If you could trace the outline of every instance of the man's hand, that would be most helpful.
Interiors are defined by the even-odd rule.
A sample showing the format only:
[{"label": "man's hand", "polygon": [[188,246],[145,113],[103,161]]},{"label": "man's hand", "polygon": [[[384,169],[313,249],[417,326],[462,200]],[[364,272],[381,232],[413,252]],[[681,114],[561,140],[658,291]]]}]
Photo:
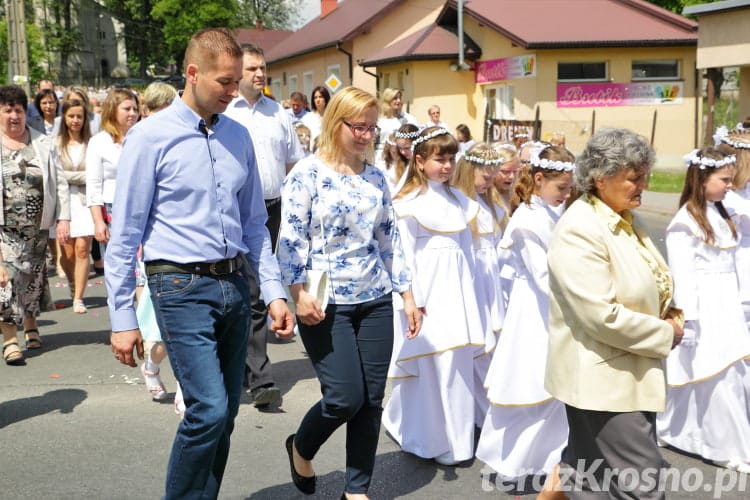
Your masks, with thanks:
[{"label": "man's hand", "polygon": [[138,358],[144,360],[144,349],[143,340],[139,329],[130,330],[111,333],[110,340],[112,351],[115,357],[120,363],[133,367],[137,367],[133,354],[133,348],[135,347]]},{"label": "man's hand", "polygon": [[287,305],[285,300],[281,299],[274,299],[268,306],[269,314],[272,320],[271,328],[279,337],[288,338],[292,336],[295,324],[295,320]]}]

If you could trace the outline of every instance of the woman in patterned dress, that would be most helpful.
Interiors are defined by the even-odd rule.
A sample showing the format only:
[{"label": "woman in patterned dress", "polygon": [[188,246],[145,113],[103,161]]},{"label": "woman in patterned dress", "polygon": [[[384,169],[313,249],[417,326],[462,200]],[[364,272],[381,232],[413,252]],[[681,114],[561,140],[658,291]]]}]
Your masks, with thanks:
[{"label": "woman in patterned dress", "polygon": [[52,139],[26,126],[26,113],[28,99],[23,89],[14,85],[0,86],[0,133],[2,137],[0,144],[0,191],[2,195],[2,208],[0,216],[0,328],[3,334],[3,358],[8,365],[21,365],[26,363],[18,344],[16,327],[23,324],[27,349],[39,349],[41,345],[36,319],[40,312],[49,309],[52,303],[46,273],[45,256],[49,228],[55,224],[57,237],[63,244],[69,240],[69,223],[68,186],[61,167],[54,154]]},{"label": "woman in patterned dress", "polygon": [[[371,481],[379,432],[386,378],[393,345],[393,318],[392,291],[402,294],[408,325],[407,336],[415,336],[419,330],[420,314],[415,305],[386,180],[381,171],[363,159],[377,132],[377,100],[358,88],[348,87],[335,94],[323,117],[318,153],[300,161],[287,176],[282,191],[282,220],[277,255],[285,283],[290,285],[291,296],[295,303],[301,338],[320,381],[323,398],[308,411],[297,431],[285,440],[293,482],[299,490],[309,495],[316,489],[312,460],[331,434],[344,423],[347,427],[346,482],[343,498],[364,500]],[[308,280],[308,270],[322,270],[329,274],[328,305],[323,309],[314,295],[304,290],[303,285]]]}]

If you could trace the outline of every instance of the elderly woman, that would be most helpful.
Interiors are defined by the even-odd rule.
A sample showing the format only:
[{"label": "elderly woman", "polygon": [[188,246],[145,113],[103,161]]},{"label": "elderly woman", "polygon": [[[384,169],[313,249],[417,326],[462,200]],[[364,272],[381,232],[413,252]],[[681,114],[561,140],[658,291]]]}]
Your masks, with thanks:
[{"label": "elderly woman", "polygon": [[[642,192],[647,186],[655,155],[645,138],[625,129],[603,129],[591,137],[577,163],[577,180],[583,195],[570,206],[558,223],[549,248],[549,283],[550,287],[549,342],[545,387],[555,397],[565,403],[569,426],[569,444],[563,454],[561,467],[570,498],[582,498],[599,488],[609,491],[609,498],[664,498],[664,493],[657,491],[656,475],[664,463],[655,442],[655,413],[665,409],[666,385],[663,360],[682,338],[681,311],[672,307],[673,281],[665,262],[631,210],[640,206]],[[602,479],[612,474],[607,484]],[[629,472],[620,477],[616,471]]]},{"label": "elderly woman", "polygon": [[16,325],[23,325],[27,349],[36,349],[42,346],[37,327],[36,316],[52,304],[46,275],[45,256],[49,228],[56,224],[57,236],[62,243],[69,240],[69,195],[64,173],[54,154],[54,146],[51,139],[26,125],[27,96],[21,87],[12,85],[0,86],[0,189],[2,193],[2,209],[0,213],[0,327],[3,334],[3,358],[8,365],[21,365],[26,362],[18,344]]}]

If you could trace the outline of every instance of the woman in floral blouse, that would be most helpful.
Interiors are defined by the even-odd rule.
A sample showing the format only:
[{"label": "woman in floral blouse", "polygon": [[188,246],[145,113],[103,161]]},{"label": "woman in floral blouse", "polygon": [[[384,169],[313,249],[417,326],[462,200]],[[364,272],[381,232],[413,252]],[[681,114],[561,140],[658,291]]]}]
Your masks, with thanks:
[{"label": "woman in floral blouse", "polygon": [[[324,115],[317,154],[300,161],[287,176],[282,192],[282,221],[277,254],[282,272],[296,306],[301,337],[321,384],[322,399],[309,410],[296,433],[286,439],[293,482],[307,495],[315,491],[315,477],[311,461],[330,435],[342,424],[347,423],[346,487],[342,498],[365,498],[370,484],[379,432],[386,378],[393,345],[393,319],[392,290],[401,294],[408,323],[407,337],[415,337],[422,319],[410,291],[410,274],[406,267],[386,181],[380,170],[363,159],[377,134],[377,100],[371,95],[352,86],[337,93],[329,104]],[[308,269],[328,272],[328,304],[324,310],[315,295],[304,290]]]}]

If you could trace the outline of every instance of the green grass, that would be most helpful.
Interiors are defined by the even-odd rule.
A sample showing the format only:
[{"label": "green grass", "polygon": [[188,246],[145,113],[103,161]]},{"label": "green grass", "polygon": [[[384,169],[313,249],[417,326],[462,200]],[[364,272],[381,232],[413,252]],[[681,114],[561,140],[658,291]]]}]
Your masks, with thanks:
[{"label": "green grass", "polygon": [[652,171],[649,183],[649,191],[672,193],[680,193],[682,190],[685,178],[685,172],[661,171],[654,170],[656,171]]}]

